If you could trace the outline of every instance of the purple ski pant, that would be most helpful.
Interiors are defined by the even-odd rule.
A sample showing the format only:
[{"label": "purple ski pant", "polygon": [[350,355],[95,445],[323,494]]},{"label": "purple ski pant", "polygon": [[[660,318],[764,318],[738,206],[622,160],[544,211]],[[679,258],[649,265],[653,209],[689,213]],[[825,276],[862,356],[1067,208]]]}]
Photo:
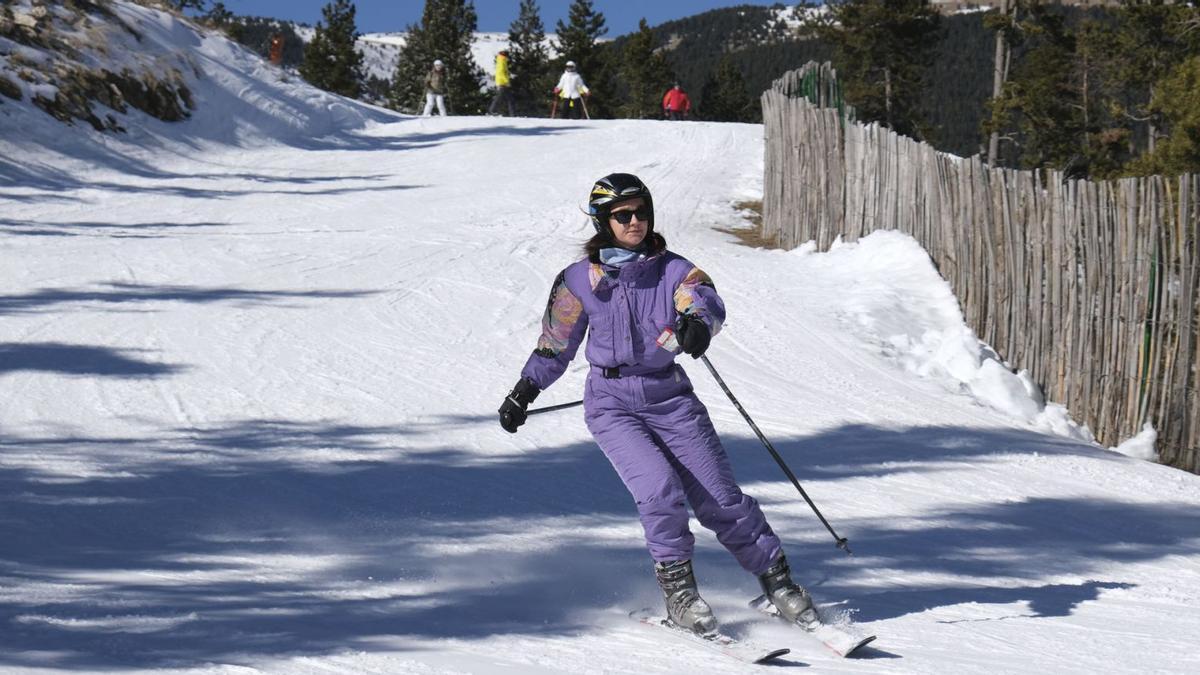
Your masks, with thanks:
[{"label": "purple ski pant", "polygon": [[586,425],[634,498],[643,525],[648,549],[655,562],[692,559],[695,540],[688,526],[688,503],[703,526],[715,532],[719,542],[733,554],[742,567],[755,575],[763,573],[781,554],[781,543],[768,524],[756,500],[742,493],[734,478],[730,464],[705,408],[693,392],[691,384],[681,367],[676,365],[654,374],[607,379],[594,367],[588,377],[584,400]]}]

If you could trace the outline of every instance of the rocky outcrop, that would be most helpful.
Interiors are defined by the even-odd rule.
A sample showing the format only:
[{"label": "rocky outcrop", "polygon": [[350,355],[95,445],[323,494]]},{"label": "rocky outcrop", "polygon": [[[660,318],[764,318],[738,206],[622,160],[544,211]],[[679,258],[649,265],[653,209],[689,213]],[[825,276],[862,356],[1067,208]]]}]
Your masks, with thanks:
[{"label": "rocky outcrop", "polygon": [[136,28],[127,24],[108,2],[25,0],[5,5],[0,15],[0,95],[16,100],[28,99],[45,112],[64,122],[85,121],[97,130],[124,130],[113,112],[125,113],[132,107],[158,119],[171,122],[186,119],[196,106],[180,67],[164,64],[150,55],[112,54],[117,50],[124,50],[123,43],[143,41]]}]

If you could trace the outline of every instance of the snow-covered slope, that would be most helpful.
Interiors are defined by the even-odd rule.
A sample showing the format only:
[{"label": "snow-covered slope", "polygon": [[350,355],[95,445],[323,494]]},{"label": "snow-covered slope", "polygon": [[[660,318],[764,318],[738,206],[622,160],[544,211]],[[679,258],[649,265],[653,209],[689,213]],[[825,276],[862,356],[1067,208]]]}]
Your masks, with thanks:
[{"label": "snow-covered slope", "polygon": [[[406,41],[406,33],[368,33],[360,36],[357,47],[364,56],[364,71],[369,75],[390,80],[394,73],[399,51]],[[475,63],[480,66],[489,78],[494,78],[496,54],[509,45],[507,33],[494,33],[480,32],[475,34],[471,52]],[[557,39],[556,34],[547,34],[543,43],[552,58],[556,53],[553,45]]]},{"label": "snow-covered slope", "polygon": [[[262,139],[302,144],[319,137],[334,137],[346,129],[358,128],[373,121],[393,119],[389,113],[306,86],[298,86],[281,70],[261,60],[257,55],[213,32],[204,31],[169,14],[128,2],[113,2],[110,11],[90,13],[88,34],[61,36],[76,41],[66,49],[28,47],[0,37],[0,75],[19,82],[26,62],[52,63],[57,54],[80,52],[75,57],[95,71],[134,72],[139,78],[157,68],[162,80],[178,77],[189,91],[193,117],[184,123],[163,122],[129,106],[124,113],[93,99],[90,106],[99,118],[114,117],[129,133],[96,137],[67,131],[61,124],[47,124],[46,114],[33,105],[31,95],[0,101],[0,125],[8,142],[75,154],[111,151],[123,143],[137,155],[141,147],[178,143],[176,139],[185,137],[188,145],[217,143],[223,146],[260,143]],[[39,73],[38,80],[47,80],[26,90],[42,89],[52,98],[66,84]]]},{"label": "snow-covered slope", "polygon": [[[361,33],[355,46],[363,56],[363,70],[365,75],[387,80],[393,78],[400,49],[406,44],[407,33],[403,32]],[[503,49],[509,46],[508,33],[476,32],[472,43],[471,52],[473,60],[485,73],[489,79],[494,77],[496,55]],[[299,37],[306,42],[310,41],[316,32],[312,27],[293,25],[293,28]],[[543,44],[551,57],[556,56],[555,43],[558,35],[551,33],[545,36]]]},{"label": "snow-covered slope", "polygon": [[[654,189],[659,227],[672,246],[711,273],[729,308],[729,322],[708,355],[856,555],[843,556],[702,367],[684,360],[729,450],[736,473],[782,536],[797,575],[831,611],[846,611],[880,639],[861,659],[845,661],[745,608],[757,584],[699,527],[696,562],[700,585],[730,633],[793,649],[789,662],[823,672],[935,673],[1196,672],[1194,636],[1200,632],[1200,478],[1093,446],[1059,409],[1044,409],[968,335],[950,292],[912,239],[884,232],[828,252],[750,250],[717,229],[744,226],[732,203],[762,196],[762,128],[754,125],[477,118],[413,118],[383,113],[288,82],[222,40],[194,34],[156,13],[116,3],[154,34],[173,34],[206,74],[195,86],[204,101],[189,120],[172,124],[132,117],[130,133],[103,135],[6,102],[0,114],[0,671],[377,672],[388,673],[749,672],[752,668],[665,640],[625,618],[628,611],[660,602],[632,502],[584,429],[579,408],[532,418],[517,436],[501,432],[494,413],[534,344],[551,279],[575,257],[589,230],[578,210],[591,180],[613,170],[635,171]],[[578,399],[585,369],[580,361],[537,404]]]}]

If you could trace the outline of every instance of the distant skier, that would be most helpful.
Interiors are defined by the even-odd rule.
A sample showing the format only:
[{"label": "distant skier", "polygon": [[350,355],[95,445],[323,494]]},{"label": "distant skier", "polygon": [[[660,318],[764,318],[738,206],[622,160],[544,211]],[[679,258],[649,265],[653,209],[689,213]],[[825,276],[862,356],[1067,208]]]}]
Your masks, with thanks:
[{"label": "distant skier", "polygon": [[502,49],[495,58],[495,80],[497,88],[497,92],[489,107],[488,115],[498,114],[496,110],[501,101],[506,104],[509,116],[516,116],[511,91],[511,79],[508,64],[508,49]]},{"label": "distant skier", "polygon": [[440,113],[443,117],[447,115],[444,99],[446,91],[446,75],[443,61],[437,58],[425,79],[426,104],[422,116],[431,116],[435,103]]},{"label": "distant skier", "polygon": [[694,539],[688,527],[687,500],[701,524],[710,529],[745,569],[758,577],[764,593],[787,620],[805,624],[817,618],[807,592],[793,582],[780,544],[755,500],[741,492],[707,412],[672,351],[658,343],[664,328],[673,327],[681,350],[698,359],[725,320],[725,308],[710,278],[688,260],[666,249],[666,241],[655,229],[652,194],[637,176],[617,172],[599,179],[591,189],[588,212],[596,233],[585,245],[586,257],[562,270],[554,281],[542,322],[543,332],[518,381],[499,409],[501,427],[514,434],[525,421],[528,405],[563,374],[587,334],[586,360],[591,364],[584,391],[585,423],[634,498],[671,622],[702,635],[716,632],[718,626],[711,609],[698,593],[692,566]]},{"label": "distant skier", "polygon": [[679,83],[675,83],[673,87],[665,93],[663,100],[663,105],[664,115],[666,119],[675,120],[681,120],[686,119],[690,111],[690,99],[684,91]]},{"label": "distant skier", "polygon": [[284,41],[283,35],[279,33],[273,33],[270,38],[269,47],[269,61],[274,65],[278,66],[282,65]]},{"label": "distant skier", "polygon": [[590,91],[581,77],[576,71],[576,65],[574,61],[567,61],[563,72],[558,83],[553,89],[553,93],[558,97],[563,108],[562,114],[563,118],[581,118],[586,116],[586,104],[582,99],[590,95]]}]

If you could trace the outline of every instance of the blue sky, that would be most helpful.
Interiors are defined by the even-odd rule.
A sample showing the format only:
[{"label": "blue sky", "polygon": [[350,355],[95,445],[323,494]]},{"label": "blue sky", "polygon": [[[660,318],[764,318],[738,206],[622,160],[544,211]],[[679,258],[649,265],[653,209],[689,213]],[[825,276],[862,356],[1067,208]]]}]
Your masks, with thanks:
[{"label": "blue sky", "polygon": [[[605,16],[610,38],[636,30],[639,19],[644,17],[652,26],[669,20],[697,14],[715,8],[746,4],[769,6],[775,2],[715,0],[594,0],[593,7]],[[359,0],[355,2],[357,28],[361,33],[402,31],[408,24],[419,22],[425,0]],[[332,0],[222,0],[229,10],[240,15],[266,16],[313,24],[321,20],[321,8]],[[517,17],[519,0],[474,0],[479,19],[479,30],[483,32],[507,32],[509,24]],[[566,20],[571,0],[539,0],[542,18],[548,32],[553,32],[557,20]]]}]

